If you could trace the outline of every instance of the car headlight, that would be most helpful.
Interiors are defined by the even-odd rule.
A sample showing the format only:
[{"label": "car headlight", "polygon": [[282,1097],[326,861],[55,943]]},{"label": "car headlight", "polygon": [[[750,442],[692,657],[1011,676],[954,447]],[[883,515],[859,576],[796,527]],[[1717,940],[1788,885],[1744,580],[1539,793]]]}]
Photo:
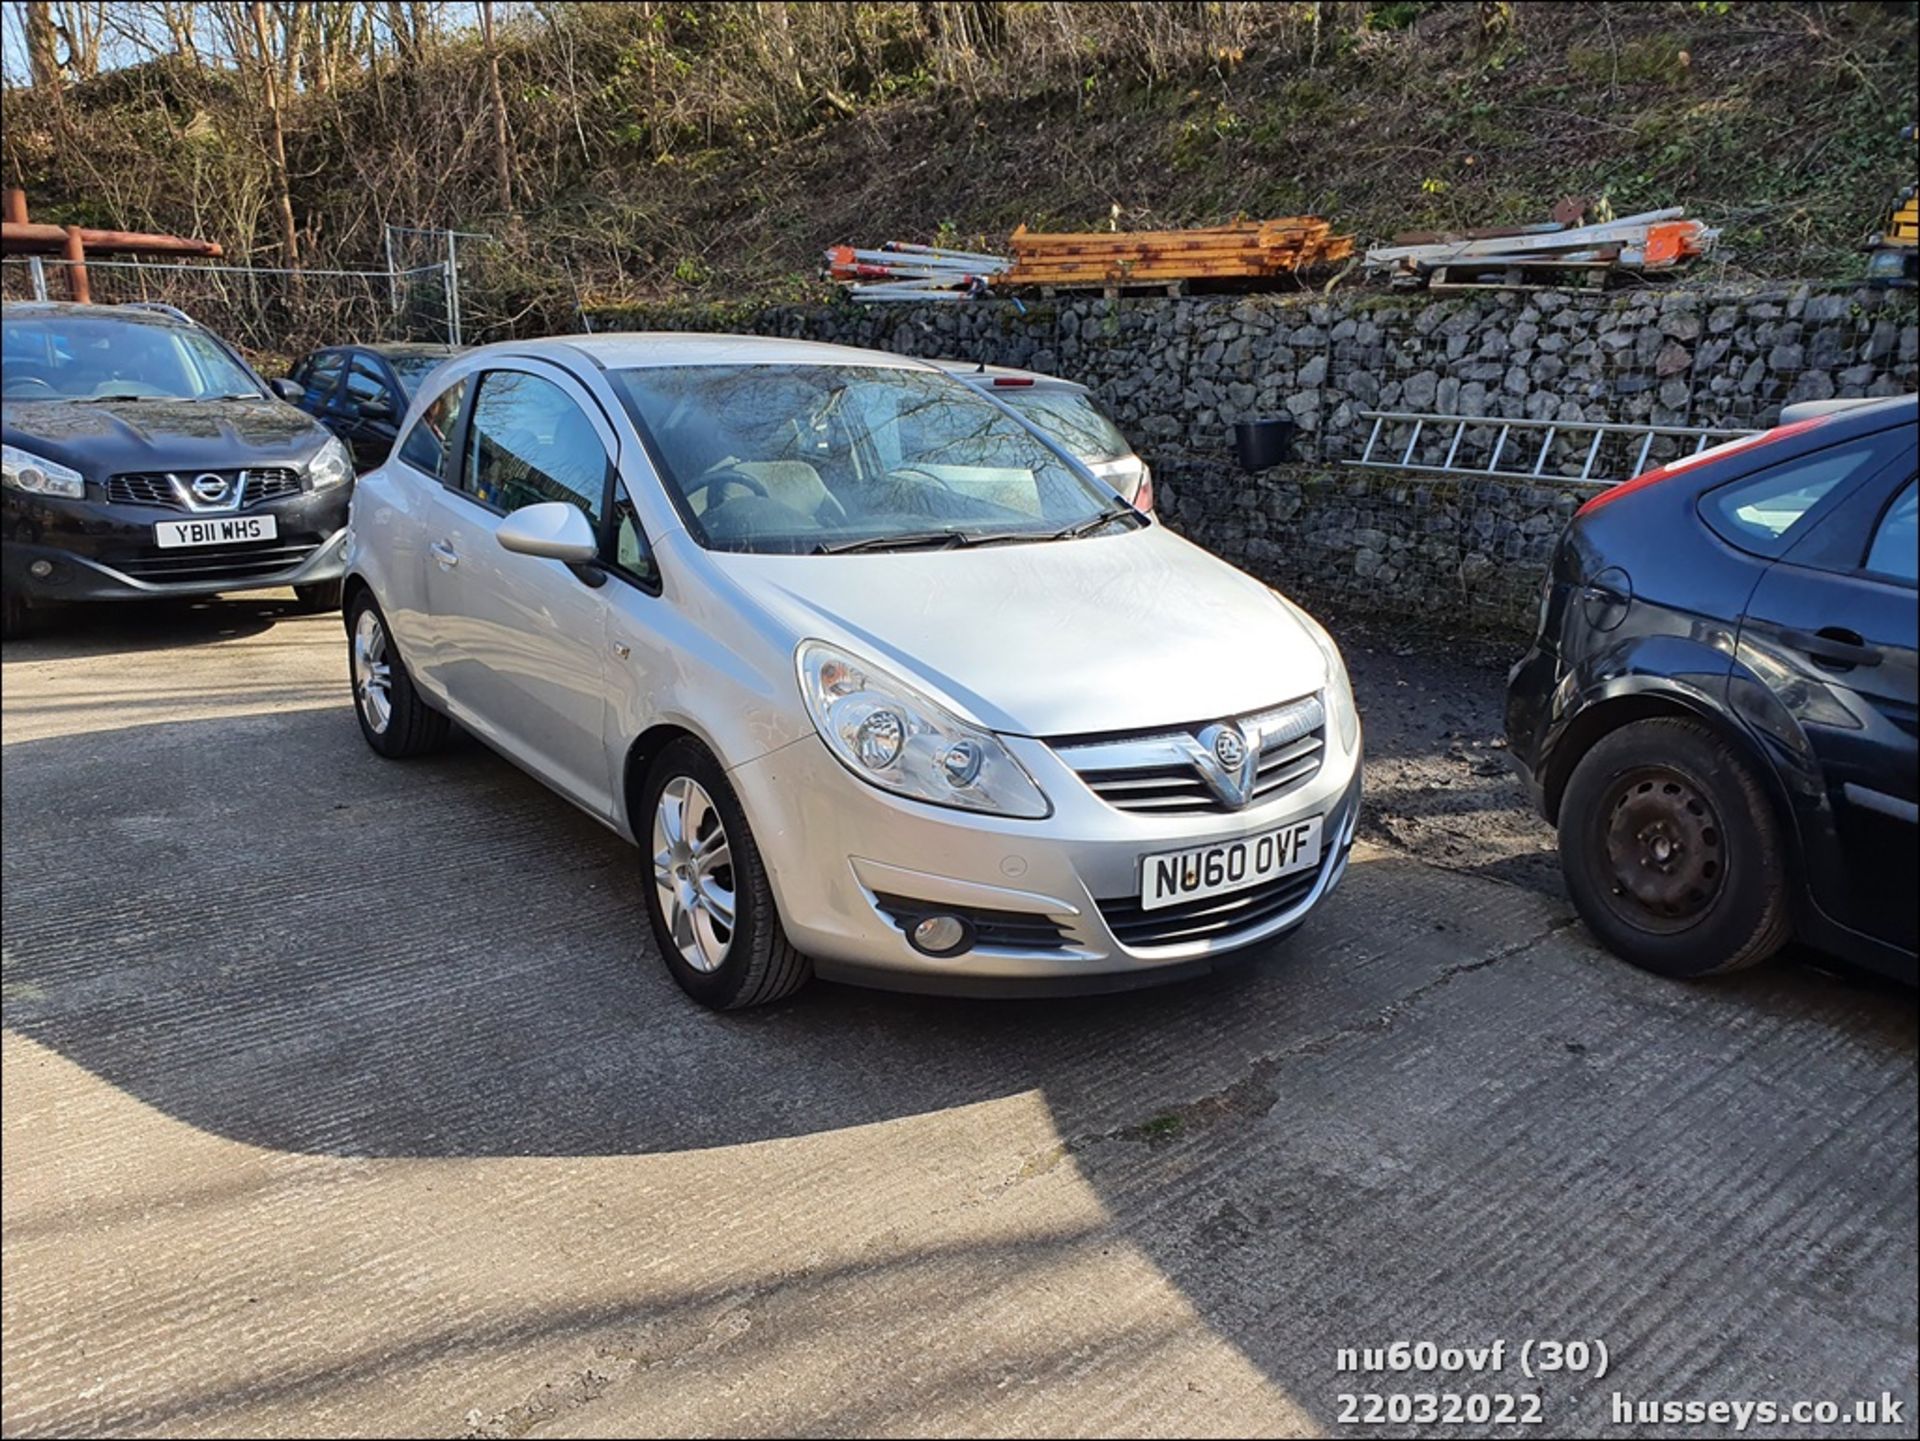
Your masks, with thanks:
[{"label": "car headlight", "polygon": [[1349,676],[1337,644],[1323,626],[1309,614],[1277,591],[1272,591],[1274,595],[1308,633],[1325,658],[1327,669],[1326,690],[1327,706],[1337,714],[1338,730],[1344,752],[1352,752],[1359,738],[1359,719]]},{"label": "car headlight", "polygon": [[337,438],[330,438],[307,465],[314,489],[336,485],[352,479],[354,475],[352,459],[347,447]]},{"label": "car headlight", "polygon": [[964,721],[908,683],[827,643],[807,640],[796,651],[800,685],[808,713],[831,752],[858,777],[878,787],[930,803],[1020,818],[1042,818],[1051,813],[1050,803],[1026,771],[995,734]]},{"label": "car headlight", "polygon": [[12,445],[0,446],[0,484],[27,493],[79,499],[85,496],[85,479],[79,472]]}]

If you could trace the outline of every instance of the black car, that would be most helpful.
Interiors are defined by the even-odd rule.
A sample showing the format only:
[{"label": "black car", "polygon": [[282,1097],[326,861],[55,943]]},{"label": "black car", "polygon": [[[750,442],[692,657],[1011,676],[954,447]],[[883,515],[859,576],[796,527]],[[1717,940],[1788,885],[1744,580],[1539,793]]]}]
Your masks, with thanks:
[{"label": "black car", "polygon": [[296,364],[288,378],[301,388],[296,404],[322,421],[351,448],[358,472],[369,471],[387,460],[414,392],[427,374],[458,350],[448,345],[395,343],[334,347],[313,352]]},{"label": "black car", "polygon": [[1589,499],[1569,525],[1546,583],[1538,639],[1510,676],[1506,727],[1511,748],[1548,819],[1557,821],[1566,884],[1586,925],[1619,956],[1663,974],[1693,978],[1763,961],[1791,936],[1909,981],[1915,979],[1917,778],[1916,694],[1916,398],[1907,396],[1825,410],[1648,473]]},{"label": "black car", "polygon": [[291,405],[224,342],[177,311],[162,307],[34,303],[7,304],[0,312],[0,439],[5,440],[0,492],[0,583],[6,630],[17,634],[40,602],[149,599],[291,585],[305,609],[337,607],[353,471],[349,454],[323,427]]}]

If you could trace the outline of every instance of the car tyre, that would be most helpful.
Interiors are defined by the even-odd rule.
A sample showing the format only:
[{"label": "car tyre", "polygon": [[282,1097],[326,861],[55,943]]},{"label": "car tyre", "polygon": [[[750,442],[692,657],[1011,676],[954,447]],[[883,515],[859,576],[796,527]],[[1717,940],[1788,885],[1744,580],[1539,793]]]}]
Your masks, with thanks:
[{"label": "car tyre", "polygon": [[341,608],[344,582],[341,578],[327,581],[293,587],[296,599],[296,609],[302,613],[313,614],[335,611]]},{"label": "car tyre", "polygon": [[794,993],[812,977],[811,962],[790,944],[782,927],[766,871],[743,810],[719,763],[700,742],[684,736],[665,747],[647,771],[634,829],[642,849],[643,887],[655,940],[673,978],[695,1001],[719,1011],[769,1004]]},{"label": "car tyre", "polygon": [[1565,882],[1584,923],[1608,949],[1636,966],[1664,976],[1689,979],[1728,973],[1758,964],[1776,952],[1791,935],[1780,826],[1760,782],[1744,757],[1706,725],[1683,718],[1657,718],[1633,722],[1603,737],[1581,759],[1566,786],[1559,812],[1559,838]]},{"label": "car tyre", "polygon": [[36,617],[33,609],[24,595],[10,591],[0,591],[0,638],[12,640],[24,638],[32,633]]},{"label": "car tyre", "polygon": [[370,592],[362,589],[353,600],[348,627],[349,674],[357,718],[367,744],[384,758],[403,759],[430,753],[443,747],[449,734],[449,719],[427,705],[414,686],[384,618]]}]

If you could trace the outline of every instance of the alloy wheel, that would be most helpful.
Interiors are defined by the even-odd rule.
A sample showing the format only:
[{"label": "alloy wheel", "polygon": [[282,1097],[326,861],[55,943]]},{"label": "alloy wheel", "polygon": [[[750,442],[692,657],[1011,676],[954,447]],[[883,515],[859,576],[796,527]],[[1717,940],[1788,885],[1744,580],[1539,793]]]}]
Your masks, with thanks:
[{"label": "alloy wheel", "polygon": [[672,941],[687,964],[700,973],[712,973],[724,963],[732,946],[737,901],[730,843],[720,814],[704,787],[690,776],[679,775],[662,787],[652,827],[652,851],[657,892]]},{"label": "alloy wheel", "polygon": [[369,606],[361,611],[356,623],[352,643],[353,682],[356,701],[369,728],[374,734],[384,734],[392,718],[391,679],[391,664],[386,633],[379,615]]}]

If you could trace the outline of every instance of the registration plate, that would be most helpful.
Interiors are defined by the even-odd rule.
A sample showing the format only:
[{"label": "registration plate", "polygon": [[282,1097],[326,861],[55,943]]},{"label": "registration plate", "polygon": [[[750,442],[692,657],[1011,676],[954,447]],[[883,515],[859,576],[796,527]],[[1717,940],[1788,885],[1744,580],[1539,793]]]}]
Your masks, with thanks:
[{"label": "registration plate", "polygon": [[253,516],[158,522],[155,526],[155,543],[160,548],[174,548],[232,544],[277,539],[277,521],[271,514]]},{"label": "registration plate", "polygon": [[1192,849],[1146,856],[1143,865],[1141,905],[1144,911],[1236,890],[1316,866],[1321,856],[1323,816],[1315,816],[1272,831]]}]

